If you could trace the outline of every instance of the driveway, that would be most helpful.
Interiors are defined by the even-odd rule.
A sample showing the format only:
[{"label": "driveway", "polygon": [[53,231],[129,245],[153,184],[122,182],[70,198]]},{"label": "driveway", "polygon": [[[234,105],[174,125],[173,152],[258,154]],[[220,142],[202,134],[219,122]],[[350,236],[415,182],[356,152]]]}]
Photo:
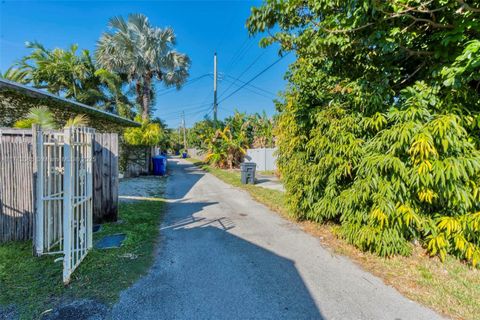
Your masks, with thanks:
[{"label": "driveway", "polygon": [[279,178],[273,175],[266,175],[258,174],[257,172],[256,177],[255,185],[261,187],[279,191],[284,192],[285,192],[284,186]]},{"label": "driveway", "polygon": [[113,308],[112,318],[117,319],[359,319],[440,319],[436,313],[405,298],[379,279],[364,271],[344,257],[337,256],[322,247],[316,238],[302,231],[298,226],[280,217],[252,199],[247,193],[222,182],[213,176],[198,169],[184,160],[174,159],[169,161],[171,173],[166,190],[166,196],[169,201],[164,221],[161,227],[161,239],[154,265],[148,274],[133,286],[122,293],[120,300]]}]

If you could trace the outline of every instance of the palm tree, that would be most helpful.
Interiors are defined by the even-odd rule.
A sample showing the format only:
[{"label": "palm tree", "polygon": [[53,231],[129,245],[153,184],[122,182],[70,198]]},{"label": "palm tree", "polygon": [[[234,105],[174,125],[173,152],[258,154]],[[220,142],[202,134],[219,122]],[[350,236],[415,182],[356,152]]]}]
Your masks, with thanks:
[{"label": "palm tree", "polygon": [[[46,89],[50,92],[56,94],[62,94],[67,98],[71,98],[78,100],[78,94],[94,88],[88,86],[89,80],[95,70],[88,51],[84,50],[77,56],[78,44],[71,45],[68,50],[57,48],[49,50],[41,44],[37,42],[26,42],[27,48],[32,49],[32,52],[21,60],[19,64],[21,70],[27,73],[35,87]],[[80,101],[86,103],[92,101]]]},{"label": "palm tree", "polygon": [[14,127],[17,128],[31,128],[35,124],[40,125],[44,129],[54,129],[56,125],[55,123],[53,114],[49,111],[47,107],[37,107],[31,108],[29,112],[26,117],[15,122]]},{"label": "palm tree", "polygon": [[138,102],[142,110],[142,117],[145,121],[149,118],[152,99],[154,95],[153,85],[155,80],[163,82],[165,86],[179,89],[189,76],[190,60],[188,56],[174,50],[176,40],[174,32],[171,28],[163,29],[151,26],[147,17],[141,14],[130,14],[127,21],[120,17],[110,19],[109,25],[114,31],[104,33],[98,41],[96,52],[96,60],[101,67],[126,77],[130,82],[134,83]]},{"label": "palm tree", "polygon": [[105,90],[103,90],[106,94],[107,99],[104,99],[104,109],[110,112],[114,112],[120,115],[128,118],[133,119],[135,115],[132,111],[132,103],[122,89],[124,82],[120,76],[116,74],[105,69],[98,69],[94,73],[101,83]]},{"label": "palm tree", "polygon": [[125,82],[120,76],[103,69],[97,70],[90,54],[88,50],[82,50],[78,53],[78,45],[72,45],[66,50],[58,48],[51,50],[47,49],[41,44],[37,42],[26,42],[27,48],[32,49],[32,52],[21,60],[18,64],[22,75],[37,88],[45,89],[54,94],[60,94],[66,98],[73,99],[82,103],[98,107],[110,112],[115,112],[123,116],[133,118],[131,111],[132,104],[122,90],[122,86]]},{"label": "palm tree", "polygon": [[[31,108],[25,118],[19,120],[15,122],[14,127],[17,128],[22,128],[26,129],[30,128],[34,125],[38,125],[45,129],[55,129],[59,127],[54,119],[54,115],[45,105],[40,107],[35,107]],[[70,127],[85,127],[88,123],[89,120],[87,116],[83,114],[79,114],[69,118],[66,122],[64,126],[65,128]]]},{"label": "palm tree", "polygon": [[0,71],[0,79],[4,79],[15,82],[25,84],[29,82],[28,73],[25,71],[11,67],[10,67],[2,74]]},{"label": "palm tree", "polygon": [[68,119],[64,126],[65,128],[72,127],[84,127],[88,125],[89,120],[87,116],[83,114],[79,114],[75,116]]}]

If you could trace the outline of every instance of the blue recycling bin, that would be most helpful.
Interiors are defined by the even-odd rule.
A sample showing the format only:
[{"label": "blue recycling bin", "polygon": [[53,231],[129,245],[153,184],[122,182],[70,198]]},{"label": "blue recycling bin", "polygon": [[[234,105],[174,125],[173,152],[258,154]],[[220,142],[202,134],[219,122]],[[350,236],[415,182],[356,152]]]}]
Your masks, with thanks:
[{"label": "blue recycling bin", "polygon": [[167,169],[167,158],[166,156],[162,156],[162,162],[163,164],[160,171],[161,171],[161,175],[166,175]]},{"label": "blue recycling bin", "polygon": [[156,175],[161,175],[161,176],[165,175],[166,171],[166,157],[164,156],[158,155],[153,157],[152,156],[153,166],[153,174]]},{"label": "blue recycling bin", "polygon": [[182,154],[182,158],[185,159],[189,156],[188,155],[187,152],[183,152]]}]

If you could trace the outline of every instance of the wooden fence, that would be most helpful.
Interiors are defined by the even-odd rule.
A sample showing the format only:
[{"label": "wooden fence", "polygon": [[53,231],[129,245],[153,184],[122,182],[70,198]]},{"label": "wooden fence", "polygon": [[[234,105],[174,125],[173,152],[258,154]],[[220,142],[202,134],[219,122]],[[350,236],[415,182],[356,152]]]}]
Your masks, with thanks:
[{"label": "wooden fence", "polygon": [[33,172],[34,168],[33,163],[33,157],[32,136],[30,130],[18,130],[0,129],[0,238],[0,243],[12,240],[26,240],[32,237],[34,225],[33,224],[34,219],[33,214],[34,210],[33,205]]},{"label": "wooden fence", "polygon": [[96,133],[94,145],[93,182],[93,212],[94,222],[111,221],[116,221],[118,216],[118,185],[119,181],[118,156],[118,134],[114,133]]},{"label": "wooden fence", "polygon": [[[31,130],[0,128],[0,243],[13,240],[27,240],[32,238],[34,225],[34,160]],[[95,222],[114,221],[118,218],[118,135],[114,133],[95,133],[93,168],[94,173],[93,182],[93,210]]]}]

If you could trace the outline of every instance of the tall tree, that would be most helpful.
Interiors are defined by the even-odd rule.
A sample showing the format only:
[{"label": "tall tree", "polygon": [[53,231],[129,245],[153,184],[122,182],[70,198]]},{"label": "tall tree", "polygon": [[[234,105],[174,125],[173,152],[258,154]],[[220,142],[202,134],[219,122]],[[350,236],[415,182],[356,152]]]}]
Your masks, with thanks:
[{"label": "tall tree", "polygon": [[18,69],[10,69],[5,72],[4,77],[9,78],[13,81],[24,83],[32,83],[34,87],[45,89],[52,93],[93,106],[128,117],[133,118],[131,111],[132,104],[122,90],[123,80],[117,75],[109,71],[102,69],[97,70],[88,50],[82,50],[78,55],[78,45],[73,44],[66,50],[58,48],[50,50],[37,42],[27,42],[27,48],[33,49],[31,53],[23,58],[18,64]]},{"label": "tall tree", "polygon": [[20,70],[16,68],[10,67],[3,73],[0,72],[0,79],[3,79],[15,82],[24,84],[29,82],[28,75],[27,71]]},{"label": "tall tree", "polygon": [[385,256],[410,253],[416,240],[422,243],[431,255],[438,255],[443,260],[449,252],[475,265],[480,264],[479,198],[480,156],[479,148],[480,116],[480,0],[391,0],[387,1],[265,0],[261,6],[253,9],[247,25],[252,34],[265,33],[262,45],[279,44],[283,52],[293,52],[296,57],[286,76],[289,84],[277,105],[279,114],[275,131],[279,150],[278,164],[286,189],[287,202],[298,217],[319,222],[330,221],[340,223],[339,234],[357,247]]},{"label": "tall tree", "polygon": [[154,94],[154,84],[155,80],[162,82],[167,87],[175,86],[179,89],[189,76],[190,58],[186,55],[175,51],[176,38],[174,32],[171,28],[163,29],[151,26],[147,17],[141,14],[129,14],[127,21],[122,17],[115,17],[110,20],[109,25],[113,32],[105,32],[98,41],[96,56],[97,63],[103,68],[121,75],[134,84],[137,96],[137,102],[141,106],[143,119],[147,120],[150,115],[152,98]]}]

